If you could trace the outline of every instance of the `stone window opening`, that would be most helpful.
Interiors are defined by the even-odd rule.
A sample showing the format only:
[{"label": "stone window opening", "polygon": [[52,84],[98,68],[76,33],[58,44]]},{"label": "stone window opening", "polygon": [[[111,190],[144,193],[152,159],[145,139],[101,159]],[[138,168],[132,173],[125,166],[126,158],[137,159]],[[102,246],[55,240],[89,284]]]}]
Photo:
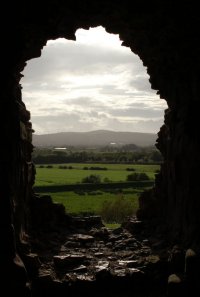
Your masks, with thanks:
[{"label": "stone window opening", "polygon": [[[50,40],[44,49],[40,59],[30,61],[27,66],[24,72],[25,78],[22,80],[23,84],[23,96],[28,109],[32,110],[33,129],[40,134],[45,134],[68,131],[74,131],[84,129],[83,132],[87,130],[116,129],[116,126],[120,129],[129,131],[133,126],[136,132],[149,132],[156,131],[162,122],[164,104],[156,97],[156,92],[152,90],[148,81],[148,77],[140,59],[127,48],[121,46],[122,41],[120,41],[118,35],[108,34],[102,26],[96,28],[92,28],[88,31],[81,29],[76,32],[77,38],[76,42],[63,39],[54,40]],[[53,146],[50,142],[46,142],[39,143],[39,138],[35,140],[36,136],[33,133],[33,143],[37,145],[48,146]],[[53,148],[59,152],[66,147],[56,148],[56,142]],[[156,101],[155,107],[150,102]],[[62,139],[58,145],[62,146]],[[47,179],[46,186],[50,182]],[[68,142],[65,146],[71,145]],[[113,143],[111,138],[110,143]],[[47,166],[50,164],[43,164]]]},{"label": "stone window opening", "polygon": [[[41,268],[41,274],[46,275],[50,282],[54,282],[57,278],[61,281],[66,282],[76,290],[77,283],[81,280],[87,283],[100,278],[104,288],[106,284],[104,277],[111,277],[120,281],[124,278],[127,280],[137,277],[142,281],[143,273],[138,267],[139,259],[142,253],[148,256],[151,254],[147,239],[142,237],[140,233],[142,227],[140,222],[137,218],[133,218],[125,224],[114,230],[110,230],[103,225],[101,220],[98,216],[80,217],[71,217],[64,214],[64,210],[62,206],[53,204],[48,192],[41,198],[44,209],[42,218],[36,219],[37,229],[46,219],[46,224],[42,225],[41,237],[37,232],[37,237],[45,246],[44,250],[48,251],[46,256],[42,255],[41,257],[45,264],[50,266],[50,271],[45,268],[47,266]],[[147,122],[151,112],[147,102],[147,92],[149,97],[155,98],[155,92],[145,90],[143,94],[141,92],[142,86],[147,88],[147,84],[143,81],[148,79],[140,69],[136,69],[136,75],[129,73],[129,79],[134,78],[136,86],[135,89],[127,89],[122,74],[120,82],[121,87],[117,84],[113,86],[109,84],[104,86],[99,83],[100,75],[94,82],[95,87],[101,91],[97,94],[102,94],[106,91],[106,96],[113,93],[113,105],[115,105],[113,115],[108,106],[102,108],[97,106],[97,102],[93,102],[93,93],[88,98],[84,93],[84,87],[80,86],[82,93],[78,97],[76,94],[78,87],[76,84],[76,77],[70,77],[68,69],[68,76],[61,77],[60,82],[60,89],[65,88],[67,95],[64,102],[58,103],[59,90],[51,90],[53,80],[50,76],[51,83],[42,80],[38,77],[42,75],[45,67],[50,70],[46,72],[49,77],[52,69],[55,68],[58,72],[58,66],[54,60],[54,65],[49,67],[48,62],[44,60],[44,66],[38,76],[32,76],[36,83],[35,87],[36,93],[30,92],[31,80],[23,84],[24,94],[27,98],[26,106],[31,105],[29,101],[31,97],[35,100],[34,105],[34,112],[36,112],[32,117],[35,121],[32,128],[40,127],[46,123],[46,127],[51,126],[62,118],[62,108],[67,104],[71,103],[82,108],[78,113],[82,112],[94,104],[94,108],[89,111],[96,113],[87,127],[91,127],[96,117],[102,114],[104,122],[109,116],[105,117],[105,110],[110,112],[110,119],[120,113],[119,106],[115,103],[120,101],[119,96],[123,97],[126,102],[121,111],[121,118],[126,118],[126,121],[114,122],[110,121],[110,125],[122,125],[126,124],[127,119],[131,122],[128,112],[131,108],[132,113],[141,113],[143,109],[147,116]],[[161,109],[162,105],[159,101],[157,106],[152,112],[154,117],[158,115],[159,122],[162,113]],[[116,72],[121,72],[120,68],[121,64],[131,64],[129,56],[124,54],[122,58],[124,62],[116,66]],[[77,80],[85,80],[86,88],[88,82],[94,80],[95,74],[87,77],[87,71],[86,75],[82,74]],[[76,120],[77,118],[76,109],[71,108],[64,117],[68,123],[71,113]],[[50,87],[50,102],[46,108],[45,93]],[[139,99],[143,98],[143,103],[136,99],[135,106],[131,101],[131,96],[138,96]],[[38,247],[33,241],[33,250],[39,254],[41,253],[41,246]],[[110,74],[112,70],[106,69],[104,84]],[[69,228],[68,232],[64,232],[62,226],[66,224],[66,220]],[[67,65],[73,74],[73,62]],[[154,127],[154,123],[150,120],[146,127]],[[73,90],[71,97],[69,99],[70,83],[71,78],[71,87]],[[45,101],[39,104],[41,98],[39,90]],[[136,119],[134,123],[146,121],[142,119]],[[47,115],[42,115],[42,110],[48,111]],[[91,59],[97,58],[94,62],[99,63],[98,57],[91,57]],[[54,47],[55,41],[50,42],[50,46]],[[48,128],[45,132],[50,133],[52,128]],[[110,64],[114,63],[114,57],[112,56]],[[58,113],[57,121],[53,113]],[[80,65],[75,65],[75,74],[77,69]],[[37,67],[33,67],[33,74],[37,69]],[[102,57],[107,61],[107,54]],[[52,132],[64,132],[61,130],[56,130]],[[60,44],[64,43],[64,40],[59,40]],[[126,75],[126,71],[122,69],[123,74]],[[52,119],[52,124],[47,118]],[[40,110],[38,116],[36,110]],[[102,128],[99,122],[99,129]],[[138,257],[139,250],[142,250]],[[57,238],[55,241],[55,231]],[[41,120],[37,123],[37,119]],[[58,217],[62,217],[61,221]],[[56,104],[61,106],[56,107]],[[119,60],[121,59],[116,55]]]},{"label": "stone window opening", "polygon": [[[44,1],[37,5],[36,1],[29,1],[27,5],[19,0],[14,11],[9,2],[4,2],[3,13],[10,16],[8,26],[2,26],[2,57],[1,70],[3,74],[1,92],[1,137],[3,141],[1,157],[1,208],[1,251],[3,268],[2,283],[8,294],[26,296],[42,296],[91,295],[124,295],[129,288],[130,295],[149,296],[190,296],[199,291],[198,267],[199,263],[199,215],[200,211],[198,178],[199,158],[198,110],[199,104],[198,96],[199,84],[199,10],[187,0],[179,5],[173,2],[151,1],[150,5],[143,1],[69,1]],[[47,41],[62,37],[75,41],[75,33],[78,28],[88,29],[100,25],[104,26],[108,32],[119,35],[125,46],[130,47],[132,51],[140,57],[148,71],[152,88],[159,91],[160,98],[165,98],[169,106],[165,114],[165,121],[158,134],[157,146],[162,153],[164,160],[152,191],[144,195],[140,202],[139,217],[143,226],[135,224],[143,235],[147,233],[158,238],[151,245],[153,251],[150,256],[144,254],[137,269],[128,279],[118,262],[119,273],[117,277],[114,269],[107,269],[106,263],[94,263],[94,270],[88,270],[84,273],[79,272],[79,277],[71,278],[69,274],[63,276],[59,272],[64,271],[70,257],[53,260],[53,256],[58,256],[72,222],[60,205],[53,204],[48,195],[41,200],[33,191],[34,177],[34,166],[31,158],[32,142],[32,130],[29,113],[22,101],[20,82],[22,72],[28,60],[41,56],[41,51]],[[105,264],[99,275],[95,268],[100,264]],[[59,261],[63,263],[62,269],[57,269]],[[143,245],[145,236],[140,241],[140,251]],[[96,271],[93,278],[89,277],[91,271]],[[145,274],[140,273],[145,265]],[[109,284],[109,290],[105,288],[105,283]],[[88,285],[91,290],[88,295]],[[138,295],[135,290],[139,287]]]}]

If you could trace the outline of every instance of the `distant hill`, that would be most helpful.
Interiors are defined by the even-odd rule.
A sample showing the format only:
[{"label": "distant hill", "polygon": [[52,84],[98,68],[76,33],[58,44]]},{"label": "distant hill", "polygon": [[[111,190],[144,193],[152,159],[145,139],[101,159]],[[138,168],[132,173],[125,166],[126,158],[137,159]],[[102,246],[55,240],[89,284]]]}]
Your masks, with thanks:
[{"label": "distant hill", "polygon": [[51,134],[37,135],[33,134],[33,142],[34,146],[45,146],[43,147],[50,146],[57,147],[78,146],[93,147],[97,146],[101,146],[114,145],[119,146],[129,144],[134,144],[138,146],[149,146],[154,145],[158,135],[151,133],[127,132],[118,132],[106,130],[95,130],[97,131],[83,132],[64,132]]}]

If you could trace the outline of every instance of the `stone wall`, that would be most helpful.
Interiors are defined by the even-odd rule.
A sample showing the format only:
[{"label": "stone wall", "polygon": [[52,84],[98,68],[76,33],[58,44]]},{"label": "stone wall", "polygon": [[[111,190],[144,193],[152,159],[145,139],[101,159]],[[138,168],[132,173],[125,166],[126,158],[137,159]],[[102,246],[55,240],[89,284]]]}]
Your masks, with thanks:
[{"label": "stone wall", "polygon": [[[0,205],[1,235],[3,239],[1,246],[1,255],[3,263],[13,271],[24,271],[23,264],[18,254],[22,255],[29,248],[28,241],[31,213],[31,205],[35,198],[32,189],[35,171],[31,159],[32,146],[31,142],[32,134],[30,115],[21,99],[20,72],[24,69],[27,60],[41,56],[41,51],[47,40],[62,37],[69,39],[75,39],[75,31],[79,28],[87,28],[101,25],[105,27],[108,32],[119,34],[124,46],[130,47],[142,60],[148,71],[152,88],[158,90],[160,97],[166,100],[169,107],[165,114],[165,122],[158,135],[157,146],[165,157],[160,173],[157,177],[155,188],[149,200],[147,195],[141,199],[141,205],[139,215],[143,220],[151,221],[150,212],[157,221],[165,227],[165,236],[173,243],[181,243],[187,247],[199,246],[200,209],[199,190],[199,136],[198,129],[199,125],[198,116],[200,102],[198,91],[200,83],[199,74],[199,26],[200,20],[198,11],[192,1],[182,1],[179,7],[168,1],[124,1],[99,0],[75,1],[50,1],[29,1],[25,3],[18,1],[15,8],[5,3],[3,12],[7,18],[8,26],[5,22],[1,24],[2,58],[1,70],[2,74],[0,121],[1,133],[1,149],[0,160],[1,168]],[[17,283],[19,287],[23,287],[27,281],[25,275]],[[5,272],[5,280],[10,277]]]}]

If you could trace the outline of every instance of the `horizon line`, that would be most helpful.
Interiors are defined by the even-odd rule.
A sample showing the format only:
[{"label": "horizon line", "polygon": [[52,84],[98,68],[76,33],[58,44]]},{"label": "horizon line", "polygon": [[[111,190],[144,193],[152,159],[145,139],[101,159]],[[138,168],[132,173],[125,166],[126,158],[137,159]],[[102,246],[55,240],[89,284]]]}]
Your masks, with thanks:
[{"label": "horizon line", "polygon": [[132,133],[149,134],[156,134],[160,131],[156,132],[147,132],[131,131],[123,131],[111,130],[101,129],[96,129],[98,130],[81,131],[64,131],[56,132],[38,133],[40,134],[36,133],[33,133],[33,135],[47,135],[54,134],[71,133],[85,133],[98,132],[102,131],[103,132],[108,132],[125,133]]}]

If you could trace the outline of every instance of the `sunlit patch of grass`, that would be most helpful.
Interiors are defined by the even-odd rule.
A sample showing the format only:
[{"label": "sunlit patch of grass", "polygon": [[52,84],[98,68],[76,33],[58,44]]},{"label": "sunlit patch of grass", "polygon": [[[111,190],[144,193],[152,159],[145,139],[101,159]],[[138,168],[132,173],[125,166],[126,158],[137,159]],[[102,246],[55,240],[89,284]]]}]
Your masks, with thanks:
[{"label": "sunlit patch of grass", "polygon": [[121,225],[117,223],[107,223],[103,222],[105,226],[109,229],[113,229],[111,230],[119,228]]},{"label": "sunlit patch of grass", "polygon": [[[91,192],[84,192],[84,195],[81,195],[72,191],[68,191],[66,192],[48,193],[52,198],[54,202],[61,203],[65,206],[66,212],[74,215],[93,214],[99,214],[103,204],[108,203],[115,201],[117,196],[119,194],[113,191],[111,192],[97,191],[93,191],[91,196]],[[134,193],[128,193],[124,195],[124,199],[129,202],[134,212],[136,212],[136,211],[138,207],[138,196],[141,190],[134,190]]]},{"label": "sunlit patch of grass", "polygon": [[[145,172],[152,181],[155,177],[155,171],[161,167],[158,165],[137,165],[127,164],[129,165],[123,164],[101,164],[101,166],[108,169],[104,171],[94,170],[83,170],[86,164],[72,164],[67,164],[66,163],[67,167],[72,166],[74,169],[59,169],[60,164],[54,164],[54,168],[40,168],[40,164],[36,166],[36,179],[35,186],[44,186],[50,183],[57,185],[81,183],[82,179],[92,174],[96,174],[100,176],[102,182],[106,179],[113,182],[126,181],[127,175],[131,173],[125,169],[129,168],[133,168],[136,170],[133,172]],[[87,167],[92,167],[99,166],[99,164],[87,164]],[[61,164],[64,166],[65,164]],[[44,165],[47,166],[49,165]]]},{"label": "sunlit patch of grass", "polygon": [[[87,184],[84,189],[81,183],[81,188],[76,188],[76,184],[80,184],[83,178],[91,174],[98,174],[101,178],[102,183],[107,178],[111,183],[113,182],[126,181],[126,176],[131,173],[126,168],[134,168],[134,172],[145,172],[149,177],[153,183],[155,176],[155,171],[159,169],[159,165],[110,164],[100,164],[103,167],[107,168],[107,170],[97,170],[99,171],[91,170],[83,170],[86,164],[74,164],[66,164],[68,168],[72,165],[73,169],[59,169],[60,164],[54,164],[54,168],[46,168],[47,164],[44,168],[39,168],[39,164],[37,167],[36,181],[35,185],[43,187],[51,185],[53,189],[43,190],[53,192],[49,193],[45,193],[50,195],[54,202],[61,203],[64,205],[67,213],[75,215],[96,215],[101,214],[108,228],[116,228],[120,226],[119,224],[125,216],[135,214],[138,208],[138,198],[139,194],[149,187],[141,184],[138,187],[135,183],[135,187],[120,189],[120,185],[115,185],[110,189],[102,188],[96,188],[92,191],[87,188]],[[109,220],[110,216],[107,212],[108,207],[111,212],[119,213],[121,207],[124,207],[124,216],[117,221],[116,219]],[[63,188],[60,193],[57,188],[68,184],[75,184],[74,191],[70,190],[66,192]],[[98,164],[87,164],[87,168],[88,167],[100,166]],[[115,203],[118,197],[119,201]]]}]

